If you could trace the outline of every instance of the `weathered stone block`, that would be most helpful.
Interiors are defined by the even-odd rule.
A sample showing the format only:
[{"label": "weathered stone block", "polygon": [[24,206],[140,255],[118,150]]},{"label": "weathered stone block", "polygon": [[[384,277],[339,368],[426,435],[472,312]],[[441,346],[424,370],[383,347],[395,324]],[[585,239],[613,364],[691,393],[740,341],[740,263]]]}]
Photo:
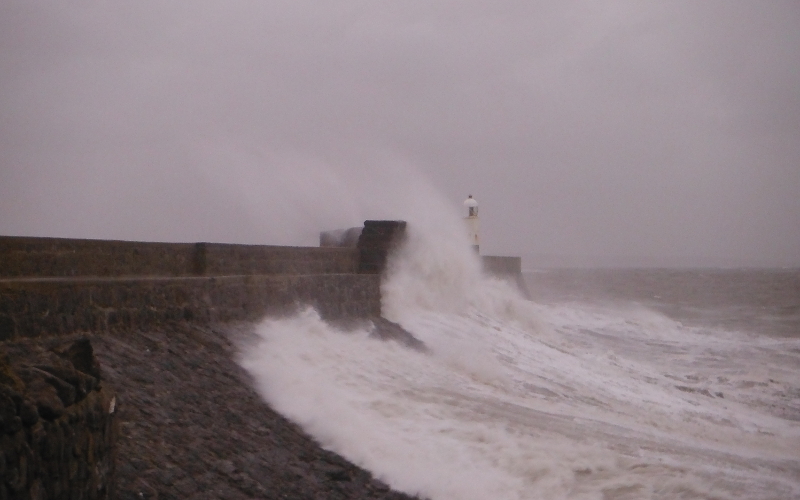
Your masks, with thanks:
[{"label": "weathered stone block", "polygon": [[0,241],[0,278],[25,277],[79,277],[162,276],[167,277],[190,276],[266,274],[328,274],[357,272],[358,255],[354,248],[327,248],[201,243],[164,243],[52,238],[14,237],[1,236]]},{"label": "weathered stone block", "polygon": [[192,321],[197,322],[256,320],[268,314],[284,314],[304,305],[310,305],[318,309],[323,317],[332,319],[342,317],[372,317],[380,314],[380,279],[378,275],[358,274],[322,274],[318,275],[270,275],[168,278],[103,278],[68,281],[61,279],[19,280],[0,280],[0,306],[9,311],[7,315],[15,329],[7,331],[7,338],[48,336],[84,331],[111,331],[132,328],[150,328],[166,322]]},{"label": "weathered stone block", "polygon": [[405,239],[406,221],[368,221],[364,221],[364,227],[358,240],[359,262],[358,273],[380,274],[384,271],[390,252],[400,244]]},{"label": "weathered stone block", "polygon": [[[110,497],[113,487],[117,425],[112,403],[116,397],[110,387],[96,379],[99,369],[88,340],[82,339],[75,342],[51,340],[46,348],[41,342],[28,341],[4,344],[0,359],[0,372],[7,375],[0,378],[0,418],[3,424],[0,430],[0,494],[6,499],[63,498],[105,499]],[[57,411],[47,406],[59,407]]]}]

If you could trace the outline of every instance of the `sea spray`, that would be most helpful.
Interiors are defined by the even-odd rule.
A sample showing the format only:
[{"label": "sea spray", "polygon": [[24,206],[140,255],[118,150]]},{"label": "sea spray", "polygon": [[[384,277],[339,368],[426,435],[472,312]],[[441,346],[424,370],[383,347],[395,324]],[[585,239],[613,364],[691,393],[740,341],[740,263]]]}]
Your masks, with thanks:
[{"label": "sea spray", "polygon": [[309,308],[292,318],[266,320],[257,327],[258,342],[243,353],[242,364],[249,370],[266,400],[327,447],[371,471],[394,488],[438,500],[558,498],[794,498],[800,493],[796,450],[800,448],[800,425],[765,411],[777,401],[745,384],[761,366],[788,379],[797,374],[796,357],[775,358],[775,349],[798,349],[797,342],[785,341],[772,347],[733,333],[693,329],[649,310],[572,304],[546,305],[525,301],[507,283],[482,276],[477,257],[454,237],[437,240],[435,232],[412,227],[406,245],[395,253],[383,289],[384,313],[425,343],[427,350],[413,350],[399,343],[373,338],[367,327],[348,331],[333,328]]},{"label": "sea spray", "polygon": [[521,324],[530,329],[532,333],[539,333],[547,327],[539,321],[536,306],[521,296],[517,288],[508,281],[482,273],[480,257],[471,248],[463,234],[450,234],[443,238],[438,228],[418,227],[411,225],[404,245],[396,250],[389,264],[387,276],[382,285],[382,296],[383,312],[387,317],[401,322],[425,312],[459,314],[470,312],[478,316],[496,317]]},{"label": "sea spray", "polygon": [[[484,498],[527,498],[522,492],[534,491],[558,495],[572,480],[572,462],[581,470],[601,466],[590,458],[599,452],[590,446],[572,445],[569,451],[561,450],[568,442],[541,441],[522,427],[510,433],[507,427],[510,418],[521,424],[529,417],[513,407],[492,407],[491,393],[498,385],[496,368],[490,369],[472,361],[461,367],[449,354],[442,358],[406,348],[399,344],[371,339],[366,329],[343,333],[327,326],[313,310],[307,310],[292,319],[263,322],[259,331],[263,342],[248,351],[242,362],[257,381],[259,390],[276,409],[301,425],[324,445],[371,471],[394,488],[435,498],[479,499]],[[598,463],[614,460],[606,453]]]}]

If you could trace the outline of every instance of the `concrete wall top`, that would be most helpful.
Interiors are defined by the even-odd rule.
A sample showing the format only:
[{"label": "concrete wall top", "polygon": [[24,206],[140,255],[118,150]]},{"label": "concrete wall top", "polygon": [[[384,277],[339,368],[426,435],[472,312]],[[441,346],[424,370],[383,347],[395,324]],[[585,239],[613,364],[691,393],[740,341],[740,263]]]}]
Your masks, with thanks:
[{"label": "concrete wall top", "polygon": [[275,274],[335,274],[356,272],[358,267],[358,254],[357,249],[199,243],[169,243],[53,238],[0,236],[0,278],[92,276],[173,276]]},{"label": "concrete wall top", "polygon": [[240,275],[263,274],[341,274],[356,273],[358,266],[358,251],[354,248],[331,248],[246,245],[207,243],[209,244],[197,244],[205,247],[206,261],[205,275]]}]

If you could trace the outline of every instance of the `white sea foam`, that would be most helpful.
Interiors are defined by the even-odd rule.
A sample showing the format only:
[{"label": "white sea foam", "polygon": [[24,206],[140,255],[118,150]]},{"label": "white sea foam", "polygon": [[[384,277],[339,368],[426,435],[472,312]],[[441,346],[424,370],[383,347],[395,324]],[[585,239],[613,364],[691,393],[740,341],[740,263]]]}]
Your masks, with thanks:
[{"label": "white sea foam", "polygon": [[569,305],[547,306],[524,300],[506,283],[481,277],[476,257],[456,244],[435,243],[430,234],[412,232],[407,246],[396,255],[383,290],[385,315],[404,326],[430,348],[422,353],[395,342],[373,339],[366,330],[342,331],[325,324],[312,309],[289,319],[268,319],[256,327],[260,342],[243,353],[242,363],[253,375],[264,398],[326,446],[371,471],[396,489],[440,500],[558,498],[800,498],[800,423],[774,411],[782,405],[797,405],[800,344],[796,341],[759,341],[735,333],[690,328],[652,311]]}]

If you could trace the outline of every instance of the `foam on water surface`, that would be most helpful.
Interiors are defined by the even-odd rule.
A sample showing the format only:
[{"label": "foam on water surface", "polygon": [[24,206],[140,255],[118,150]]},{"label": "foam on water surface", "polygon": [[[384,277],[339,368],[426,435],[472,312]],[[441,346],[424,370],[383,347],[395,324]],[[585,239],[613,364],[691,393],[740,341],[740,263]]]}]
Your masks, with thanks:
[{"label": "foam on water surface", "polygon": [[795,340],[760,339],[738,333],[689,327],[646,309],[618,309],[576,305],[543,305],[523,300],[505,283],[481,277],[473,255],[453,248],[432,247],[423,237],[413,238],[396,259],[383,289],[385,313],[427,344],[427,352],[370,337],[367,330],[342,331],[327,324],[311,309],[292,318],[266,320],[257,327],[258,341],[242,354],[242,364],[251,372],[263,397],[327,447],[371,471],[394,488],[438,500],[558,498],[800,498],[800,413],[796,412],[800,369],[800,344]]}]

